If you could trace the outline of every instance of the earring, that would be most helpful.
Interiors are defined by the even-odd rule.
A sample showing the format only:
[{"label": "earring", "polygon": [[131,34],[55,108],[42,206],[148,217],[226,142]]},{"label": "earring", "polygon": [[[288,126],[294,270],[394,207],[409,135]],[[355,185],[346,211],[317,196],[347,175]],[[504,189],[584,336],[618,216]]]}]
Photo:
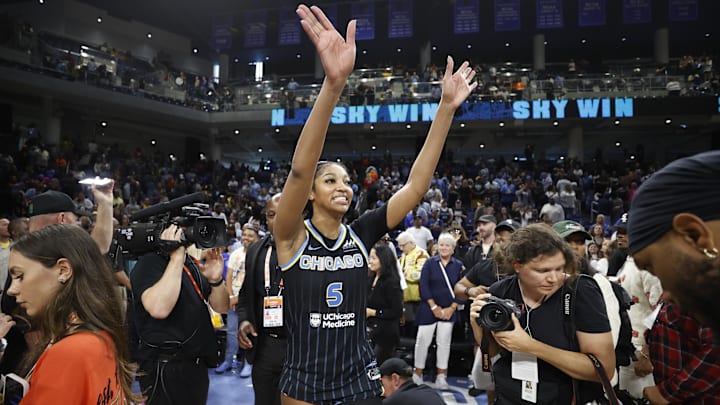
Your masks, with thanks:
[{"label": "earring", "polygon": [[718,254],[720,253],[717,248],[712,248],[712,250],[710,252],[707,248],[703,248],[702,252],[706,255],[706,257],[710,259],[714,259],[718,258]]},{"label": "earring", "polygon": [[62,284],[65,284],[67,280],[66,279],[65,277],[59,277],[58,281]]}]

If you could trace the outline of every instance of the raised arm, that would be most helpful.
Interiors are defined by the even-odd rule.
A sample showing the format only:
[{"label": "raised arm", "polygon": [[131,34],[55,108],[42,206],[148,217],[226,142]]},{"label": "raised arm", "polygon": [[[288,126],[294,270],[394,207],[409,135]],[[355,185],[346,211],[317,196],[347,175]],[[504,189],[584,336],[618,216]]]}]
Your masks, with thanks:
[{"label": "raised arm", "polygon": [[113,210],[112,205],[114,181],[111,181],[107,186],[92,186],[92,191],[97,207],[97,211],[96,222],[92,232],[91,236],[98,246],[103,254],[108,253],[113,237],[113,227],[112,220]]},{"label": "raised arm", "polygon": [[331,115],[348,78],[354,67],[356,50],[355,41],[355,20],[348,24],[345,40],[337,31],[322,11],[316,5],[310,8],[301,4],[296,11],[301,20],[301,25],[314,45],[319,55],[326,75],[318,97],[298,139],[289,174],[282,192],[283,198],[279,201],[274,235],[278,248],[278,258],[281,264],[286,262],[294,251],[298,249],[303,240],[302,212],[308,199],[317,163],[322,152]]},{"label": "raised arm", "polygon": [[472,90],[477,86],[477,82],[472,82],[476,72],[470,67],[468,62],[464,62],[457,71],[453,74],[454,62],[452,57],[448,55],[446,68],[442,81],[442,96],[434,119],[431,125],[424,144],[412,167],[406,184],[388,200],[387,217],[387,226],[391,229],[398,225],[412,208],[417,205],[427,191],[432,177],[440,157],[455,111],[466,99]]}]

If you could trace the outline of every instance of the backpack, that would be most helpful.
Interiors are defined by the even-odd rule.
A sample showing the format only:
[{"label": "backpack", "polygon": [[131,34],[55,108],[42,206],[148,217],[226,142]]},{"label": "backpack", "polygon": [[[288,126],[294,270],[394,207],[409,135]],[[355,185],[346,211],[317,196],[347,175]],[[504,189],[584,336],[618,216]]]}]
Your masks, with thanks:
[{"label": "backpack", "polygon": [[[617,283],[610,282],[614,294],[619,304],[619,314],[621,322],[619,332],[618,339],[615,349],[616,367],[623,366],[629,366],[631,362],[637,360],[635,353],[636,349],[632,342],[632,327],[628,312],[629,309],[634,303],[625,289]],[[579,276],[569,278],[563,288],[563,296],[564,302],[563,309],[565,334],[573,341],[575,341],[574,302],[576,298],[578,285],[580,278],[583,277],[593,278],[586,275],[577,275]]]}]

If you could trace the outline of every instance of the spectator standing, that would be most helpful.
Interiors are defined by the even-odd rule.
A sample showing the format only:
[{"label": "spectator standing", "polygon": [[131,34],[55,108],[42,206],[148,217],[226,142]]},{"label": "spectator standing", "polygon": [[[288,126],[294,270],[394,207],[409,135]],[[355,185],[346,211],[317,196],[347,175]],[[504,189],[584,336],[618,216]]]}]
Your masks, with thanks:
[{"label": "spectator standing", "polygon": [[414,336],[416,327],[415,318],[420,300],[419,284],[421,275],[422,268],[429,255],[426,251],[417,246],[412,235],[406,231],[398,235],[396,240],[402,254],[399,260],[400,266],[403,272],[404,278],[407,284],[407,288],[403,290],[404,313],[404,325],[405,335]]},{"label": "spectator standing", "polygon": [[233,365],[233,360],[238,361],[242,364],[245,364],[245,359],[238,351],[238,316],[237,312],[238,296],[241,288],[246,277],[246,253],[248,247],[259,239],[259,231],[253,224],[246,224],[242,227],[241,242],[241,246],[230,255],[227,264],[226,286],[229,296],[229,308],[227,312],[226,336],[226,342],[225,359],[215,370],[215,372],[221,374],[236,366],[241,368],[240,377],[250,377],[250,372],[248,367],[241,367],[237,364]]},{"label": "spectator standing", "polygon": [[[282,307],[278,308],[279,299],[283,293],[282,275],[278,266],[276,250],[273,236],[274,226],[280,194],[276,194],[268,201],[264,212],[268,231],[264,237],[248,248],[246,256],[246,279],[240,291],[237,309],[239,325],[238,338],[240,348],[247,350],[246,357],[247,361],[252,364],[252,379],[256,405],[280,405],[281,399],[279,384],[287,347],[286,313]],[[272,312],[265,316],[265,307]]]},{"label": "spectator standing", "polygon": [[464,268],[462,262],[452,257],[456,244],[455,240],[449,233],[442,233],[438,239],[438,255],[427,260],[423,266],[420,281],[420,289],[421,299],[418,309],[416,320],[418,327],[414,353],[415,371],[413,378],[416,384],[421,384],[429,347],[435,334],[437,350],[436,361],[437,373],[435,383],[437,389],[448,389],[447,372],[454,323],[459,319],[458,306],[465,301],[456,298],[453,287],[459,280]]},{"label": "spectator standing", "polygon": [[403,309],[403,296],[397,266],[397,260],[391,247],[384,243],[378,242],[370,252],[368,266],[371,274],[368,280],[368,301],[366,313],[368,329],[378,364],[382,364],[385,360],[394,356],[395,349],[399,341],[400,333],[399,327]]},{"label": "spectator standing", "polygon": [[408,228],[406,232],[410,234],[418,247],[424,250],[428,253],[432,251],[434,240],[432,233],[429,229],[422,225],[422,217],[416,215],[413,219],[413,226]]}]

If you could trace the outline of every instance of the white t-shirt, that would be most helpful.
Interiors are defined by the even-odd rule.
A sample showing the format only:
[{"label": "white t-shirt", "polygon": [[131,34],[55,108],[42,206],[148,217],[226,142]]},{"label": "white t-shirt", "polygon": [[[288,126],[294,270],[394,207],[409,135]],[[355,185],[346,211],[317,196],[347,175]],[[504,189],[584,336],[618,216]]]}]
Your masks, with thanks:
[{"label": "white t-shirt", "polygon": [[427,245],[428,241],[433,241],[434,239],[432,234],[430,230],[423,226],[418,228],[414,227],[409,227],[406,231],[412,235],[414,239],[417,246],[424,250],[427,250]]}]

